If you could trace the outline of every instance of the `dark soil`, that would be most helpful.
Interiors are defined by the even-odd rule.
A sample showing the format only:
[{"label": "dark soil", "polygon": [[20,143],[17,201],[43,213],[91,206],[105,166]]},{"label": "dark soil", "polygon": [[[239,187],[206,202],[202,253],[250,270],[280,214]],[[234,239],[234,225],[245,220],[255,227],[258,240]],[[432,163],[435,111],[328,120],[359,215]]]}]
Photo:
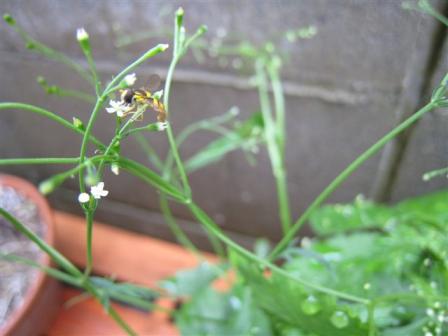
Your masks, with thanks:
[{"label": "dark soil", "polygon": [[[9,315],[20,306],[28,290],[37,276],[39,271],[34,268],[19,263],[2,260],[0,257],[0,327],[5,323]],[[29,199],[13,188],[0,185],[0,207],[8,211],[31,230],[43,238],[45,228],[39,215],[37,206]],[[13,254],[36,261],[40,261],[44,254],[35,245],[14,229],[10,223],[0,216],[0,254]]]}]

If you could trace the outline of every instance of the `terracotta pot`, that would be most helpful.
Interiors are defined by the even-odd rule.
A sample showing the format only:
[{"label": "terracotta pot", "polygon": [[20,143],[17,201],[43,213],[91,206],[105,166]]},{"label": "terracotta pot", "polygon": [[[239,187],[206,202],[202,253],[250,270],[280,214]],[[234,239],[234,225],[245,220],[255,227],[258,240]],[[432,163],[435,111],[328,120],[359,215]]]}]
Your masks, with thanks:
[{"label": "terracotta pot", "polygon": [[[0,335],[19,336],[43,335],[45,334],[59,309],[62,301],[62,292],[59,283],[42,272],[39,272],[34,282],[29,287],[22,303],[9,317],[4,325],[0,327]],[[47,202],[32,184],[20,178],[12,176],[0,174],[0,185],[4,185],[9,186],[18,191],[31,200],[37,207],[43,224],[47,225],[45,237],[44,238],[46,242],[53,246],[55,241],[55,230],[53,216],[49,206]],[[48,266],[52,265],[49,258],[46,254],[40,262],[44,265]]]}]

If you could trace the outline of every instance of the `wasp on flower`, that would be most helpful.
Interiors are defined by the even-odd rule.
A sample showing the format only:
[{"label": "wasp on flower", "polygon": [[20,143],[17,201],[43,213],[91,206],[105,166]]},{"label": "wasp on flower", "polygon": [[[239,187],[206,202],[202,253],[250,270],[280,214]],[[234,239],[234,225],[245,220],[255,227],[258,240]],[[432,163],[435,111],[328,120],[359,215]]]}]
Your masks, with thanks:
[{"label": "wasp on flower", "polygon": [[[118,117],[125,117],[130,114],[138,114],[138,117],[142,116],[144,111],[148,108],[152,109],[153,111],[157,113],[157,121],[164,124],[166,120],[166,111],[164,105],[160,100],[164,90],[162,90],[153,93],[151,88],[143,87],[139,89],[128,88],[120,90],[120,101],[110,100],[110,107],[105,109],[109,113],[116,113]],[[127,86],[132,86],[136,80],[135,74],[131,74],[126,76],[123,82]],[[151,82],[157,81],[156,88],[160,82],[160,78],[156,75],[152,75],[150,78]]]}]

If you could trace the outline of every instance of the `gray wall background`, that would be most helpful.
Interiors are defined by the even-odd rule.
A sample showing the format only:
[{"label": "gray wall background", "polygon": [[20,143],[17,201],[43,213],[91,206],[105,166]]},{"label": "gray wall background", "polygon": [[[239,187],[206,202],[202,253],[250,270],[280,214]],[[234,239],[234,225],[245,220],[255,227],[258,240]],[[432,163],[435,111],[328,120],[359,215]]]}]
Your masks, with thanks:
[{"label": "gray wall background", "polygon": [[[400,0],[343,0],[177,1],[10,1],[0,3],[0,13],[9,12],[34,37],[84,63],[75,38],[76,27],[85,27],[90,34],[98,67],[105,80],[156,42],[168,42],[169,38],[155,38],[139,42],[119,51],[113,46],[118,33],[126,34],[172,27],[172,12],[181,4],[186,11],[186,25],[190,32],[203,23],[208,26],[211,39],[222,30],[257,43],[288,29],[311,25],[318,27],[318,33],[314,38],[286,46],[291,58],[283,73],[287,95],[287,163],[292,212],[296,217],[329,182],[359,154],[402,119],[422,105],[448,68],[446,29],[430,17],[402,9]],[[280,238],[275,187],[266,151],[258,153],[258,166],[251,167],[240,152],[233,153],[217,164],[195,173],[191,177],[195,199],[231,236],[249,245],[255,237]],[[447,187],[447,180],[442,177],[425,183],[420,177],[426,171],[446,166],[448,161],[447,114],[443,111],[437,111],[424,117],[416,127],[391,143],[383,153],[371,159],[329,198],[331,202],[348,202],[360,193],[382,201],[394,201]],[[243,119],[258,108],[257,94],[247,83],[247,76],[231,67],[221,67],[217,59],[209,58],[199,66],[190,54],[183,60],[175,77],[171,107],[175,131],[200,118],[222,114],[233,105],[240,106]],[[85,84],[64,67],[27,51],[13,30],[3,24],[0,31],[0,101],[23,101],[47,108],[68,119],[74,116],[86,121],[92,108],[88,105],[72,99],[47,96],[35,81],[36,76],[44,75],[50,83],[67,88],[86,90]],[[49,121],[20,111],[0,111],[0,157],[78,156],[80,138]],[[123,173],[118,177],[110,176],[105,179],[111,195],[101,204],[97,218],[112,224],[167,239],[173,239],[158,211],[157,193],[134,178]],[[76,180],[66,184],[49,198],[54,207],[78,213]],[[37,183],[67,167],[55,166],[29,166],[25,167],[2,167],[1,171],[21,175]],[[204,233],[183,207],[174,206],[175,215],[194,241],[206,247]],[[167,54],[157,58],[140,68],[138,76],[143,78],[155,72],[164,77],[169,59]],[[106,140],[111,138],[112,120],[104,113],[94,130],[100,139]],[[211,140],[207,134],[197,134],[183,150],[182,155],[186,157]],[[122,150],[131,157],[144,161],[144,156],[137,143],[131,139]],[[167,147],[164,136],[157,135],[149,138],[161,154]],[[447,5],[442,1],[433,3],[446,13]]]}]

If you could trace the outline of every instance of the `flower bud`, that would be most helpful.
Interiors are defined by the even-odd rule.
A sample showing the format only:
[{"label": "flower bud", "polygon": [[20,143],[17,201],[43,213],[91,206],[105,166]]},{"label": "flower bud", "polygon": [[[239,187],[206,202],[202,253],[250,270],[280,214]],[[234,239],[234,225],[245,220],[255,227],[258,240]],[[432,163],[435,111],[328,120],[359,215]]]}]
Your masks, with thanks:
[{"label": "flower bud", "polygon": [[167,127],[167,122],[158,122],[156,123],[157,129],[157,131],[164,131]]},{"label": "flower bud", "polygon": [[85,203],[89,202],[90,198],[90,195],[89,194],[84,192],[85,193],[80,193],[78,197],[78,201],[81,203]]},{"label": "flower bud", "polygon": [[90,45],[89,36],[87,32],[86,32],[84,28],[78,28],[77,31],[76,36],[79,43],[84,53],[90,53],[91,50]]},{"label": "flower bud", "polygon": [[7,13],[3,15],[3,18],[6,23],[12,26],[14,26],[16,23],[15,19],[8,13]]},{"label": "flower bud", "polygon": [[44,87],[46,87],[48,84],[46,80],[43,76],[38,76],[36,79],[38,83],[39,84]]},{"label": "flower bud", "polygon": [[119,175],[119,173],[120,169],[118,164],[116,163],[112,163],[111,166],[111,170],[114,175]]},{"label": "flower bud", "polygon": [[51,179],[43,181],[39,184],[38,188],[41,194],[46,195],[51,194],[49,193],[53,192],[56,187],[56,186],[53,180]]},{"label": "flower bud", "polygon": [[79,119],[75,117],[73,117],[73,125],[78,129],[83,130],[85,129],[84,126],[83,122]]}]

